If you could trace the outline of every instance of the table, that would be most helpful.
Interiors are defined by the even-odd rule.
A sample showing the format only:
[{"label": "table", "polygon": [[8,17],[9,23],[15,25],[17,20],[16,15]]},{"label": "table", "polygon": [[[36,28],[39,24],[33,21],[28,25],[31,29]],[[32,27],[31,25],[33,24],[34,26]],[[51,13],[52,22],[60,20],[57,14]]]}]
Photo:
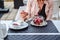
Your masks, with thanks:
[{"label": "table", "polygon": [[27,28],[20,30],[13,30],[9,29],[8,33],[59,33],[56,27],[52,22],[53,21],[47,21],[48,25],[47,23],[47,26],[43,27],[38,27],[32,26],[31,23],[30,25],[28,21],[28,25],[29,24],[28,28]]},{"label": "table", "polygon": [[13,36],[9,35],[8,36],[8,37],[4,39],[7,40],[60,40],[60,35],[11,35]]},{"label": "table", "polygon": [[[15,35],[15,34],[12,35],[8,35],[4,40],[60,40],[60,35]],[[60,21],[57,21],[57,20],[56,21],[48,21],[48,23],[50,23],[49,25],[52,26],[52,25],[50,25],[50,24],[52,24],[56,26],[53,27],[53,29],[56,29],[56,30],[54,30],[54,32],[56,32],[56,30],[57,30],[57,33],[58,31],[56,27],[57,27],[57,23],[59,25],[58,23],[59,23]],[[3,22],[8,23],[9,22],[9,23],[12,22],[12,20],[11,21],[3,21]],[[15,32],[12,31],[12,32],[18,34],[17,31]],[[35,27],[32,27],[31,29],[34,28],[36,29]],[[21,30],[18,31],[20,33]],[[41,28],[42,29],[46,27]],[[30,27],[28,28],[27,29],[29,29]],[[11,32],[8,32],[11,33]],[[54,22],[55,22],[55,23]],[[58,23],[57,22],[58,22]],[[25,29],[26,30],[26,29]],[[50,30],[51,30],[51,29]],[[23,30],[24,31],[24,30]],[[51,32],[51,31],[50,32]],[[52,31],[53,32],[53,31]],[[28,33],[29,34],[29,33]]]},{"label": "table", "polygon": [[8,20],[9,21],[5,20],[6,21],[2,20],[0,22],[2,23],[6,23],[8,27],[9,30],[8,33],[56,33],[60,32],[60,25],[59,27],[60,21],[56,20],[54,21],[55,20],[51,21],[47,21],[48,23],[47,27],[42,27],[44,28],[38,27],[34,27],[29,24],[28,28],[21,30],[16,31],[12,30],[9,29],[9,23],[13,22],[12,21],[11,19],[10,21]]},{"label": "table", "polygon": [[52,21],[56,27],[59,32],[60,32],[60,20],[52,20]]}]

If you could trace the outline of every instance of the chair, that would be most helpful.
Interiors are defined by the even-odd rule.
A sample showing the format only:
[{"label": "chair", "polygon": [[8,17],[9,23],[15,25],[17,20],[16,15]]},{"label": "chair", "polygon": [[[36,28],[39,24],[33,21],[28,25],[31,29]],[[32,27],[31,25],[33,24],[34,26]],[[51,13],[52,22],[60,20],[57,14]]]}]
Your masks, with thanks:
[{"label": "chair", "polygon": [[4,8],[4,0],[0,0],[0,13],[5,13],[9,12],[9,9]]},{"label": "chair", "polygon": [[0,8],[4,8],[4,1],[2,0],[0,0]]},{"label": "chair", "polygon": [[14,0],[14,7],[15,9],[19,9],[20,6],[24,6],[23,0]]},{"label": "chair", "polygon": [[8,13],[9,11],[9,9],[5,8],[4,9],[0,8],[0,13]]}]

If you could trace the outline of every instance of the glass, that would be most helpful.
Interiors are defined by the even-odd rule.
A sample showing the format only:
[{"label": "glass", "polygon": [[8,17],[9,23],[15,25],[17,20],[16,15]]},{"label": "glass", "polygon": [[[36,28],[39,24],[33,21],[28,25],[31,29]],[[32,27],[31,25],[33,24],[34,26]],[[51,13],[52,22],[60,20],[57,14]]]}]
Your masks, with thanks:
[{"label": "glass", "polygon": [[0,22],[0,38],[2,38],[2,39],[6,37],[8,32],[7,27],[7,25],[5,24],[1,24]]},{"label": "glass", "polygon": [[43,20],[44,20],[43,16],[34,16],[33,19],[38,18],[38,17],[42,19]]}]

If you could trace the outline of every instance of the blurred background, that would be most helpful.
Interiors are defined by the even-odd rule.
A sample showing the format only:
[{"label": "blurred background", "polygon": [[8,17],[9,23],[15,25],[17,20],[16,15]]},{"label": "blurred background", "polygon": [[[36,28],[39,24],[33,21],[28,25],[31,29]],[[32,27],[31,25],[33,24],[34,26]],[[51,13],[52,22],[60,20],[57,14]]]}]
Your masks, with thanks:
[{"label": "blurred background", "polygon": [[[17,13],[17,12],[19,8],[19,7],[26,6],[28,0],[4,0],[4,8],[9,8],[11,14],[12,13]],[[60,20],[60,0],[53,0],[53,15],[52,19],[56,20]],[[3,19],[4,19],[4,17],[0,18]],[[0,4],[1,4],[1,3],[0,2]],[[21,9],[22,9],[22,8],[21,7]],[[9,18],[8,17],[8,19],[9,19]]]}]

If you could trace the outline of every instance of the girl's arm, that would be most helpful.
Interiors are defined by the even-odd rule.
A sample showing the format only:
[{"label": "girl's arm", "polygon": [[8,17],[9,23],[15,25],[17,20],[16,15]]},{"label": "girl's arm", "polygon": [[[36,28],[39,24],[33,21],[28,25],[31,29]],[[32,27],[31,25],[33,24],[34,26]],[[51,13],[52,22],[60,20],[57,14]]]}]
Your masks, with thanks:
[{"label": "girl's arm", "polygon": [[[32,3],[31,5],[31,0],[28,0],[26,10],[25,10],[21,12],[21,18],[22,16],[23,20],[28,19],[30,15],[29,14],[31,13],[31,7]],[[28,15],[26,15],[27,13]]]},{"label": "girl's arm", "polygon": [[47,19],[45,20],[51,20],[52,19],[53,9],[53,2],[48,2],[47,6],[46,7],[46,11]]}]

